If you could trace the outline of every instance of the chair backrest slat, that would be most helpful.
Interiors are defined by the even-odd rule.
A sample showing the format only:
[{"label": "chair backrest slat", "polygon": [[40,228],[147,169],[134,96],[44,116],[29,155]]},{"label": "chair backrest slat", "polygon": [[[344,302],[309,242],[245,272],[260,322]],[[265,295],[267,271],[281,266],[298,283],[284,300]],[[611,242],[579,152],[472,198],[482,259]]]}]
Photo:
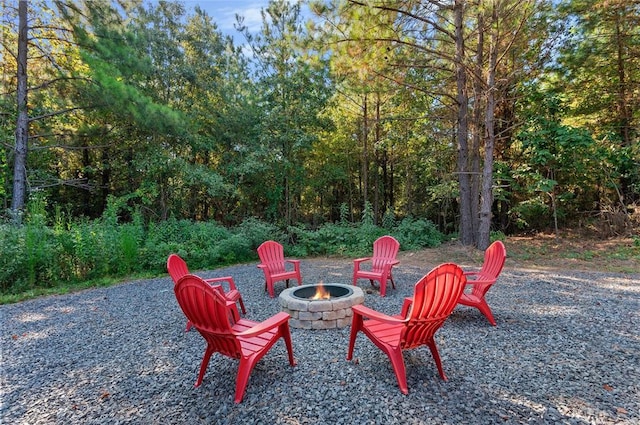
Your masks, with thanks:
[{"label": "chair backrest slat", "polygon": [[179,279],[189,273],[189,271],[186,263],[181,257],[176,254],[170,254],[167,260],[167,269],[175,285]]},{"label": "chair backrest slat", "polygon": [[506,260],[506,249],[504,245],[501,241],[495,241],[489,246],[485,252],[483,265],[481,269],[480,274],[484,276],[490,276],[496,279],[501,272]]},{"label": "chair backrest slat", "polygon": [[391,236],[386,235],[379,238],[373,243],[372,270],[377,271],[381,270],[390,261],[395,260],[400,246],[399,242]]},{"label": "chair backrest slat", "polygon": [[280,273],[285,271],[285,266],[284,249],[282,245],[277,242],[269,240],[263,243],[259,246],[257,250],[261,263],[266,265],[271,273]]},{"label": "chair backrest slat", "polygon": [[230,312],[226,305],[223,289],[218,285],[211,286],[198,276],[188,274],[180,278],[174,289],[176,298],[184,314],[215,351],[234,358],[239,358],[241,351],[239,342],[231,331]]},{"label": "chair backrest slat", "polygon": [[414,295],[412,304],[408,314],[408,322],[401,338],[401,344],[403,348],[410,348],[422,345],[428,342],[442,325],[454,309],[466,283],[466,278],[462,269],[454,263],[446,263],[435,268],[416,283],[414,290]]}]

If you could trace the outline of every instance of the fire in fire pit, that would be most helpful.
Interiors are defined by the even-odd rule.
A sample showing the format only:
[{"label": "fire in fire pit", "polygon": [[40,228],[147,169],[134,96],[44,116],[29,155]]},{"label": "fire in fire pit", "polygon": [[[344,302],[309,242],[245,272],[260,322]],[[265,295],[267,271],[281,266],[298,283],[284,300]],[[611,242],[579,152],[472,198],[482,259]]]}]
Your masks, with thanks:
[{"label": "fire in fire pit", "polygon": [[[310,298],[313,300],[326,300],[331,298],[331,296],[330,292],[326,291],[322,282],[321,282],[317,285],[315,294]],[[297,296],[297,294],[294,290],[294,296]]]},{"label": "fire in fire pit", "polygon": [[341,328],[350,325],[352,313],[351,306],[358,304],[362,304],[364,300],[364,294],[360,287],[333,283],[329,284],[320,283],[316,285],[306,285],[285,289],[279,297],[281,309],[291,315],[290,326],[295,328],[316,329]]},{"label": "fire in fire pit", "polygon": [[316,285],[303,286],[294,290],[292,294],[293,296],[301,299],[318,300],[327,300],[344,297],[348,295],[352,292],[351,288],[335,285],[337,284],[330,284],[326,286],[321,282]]}]

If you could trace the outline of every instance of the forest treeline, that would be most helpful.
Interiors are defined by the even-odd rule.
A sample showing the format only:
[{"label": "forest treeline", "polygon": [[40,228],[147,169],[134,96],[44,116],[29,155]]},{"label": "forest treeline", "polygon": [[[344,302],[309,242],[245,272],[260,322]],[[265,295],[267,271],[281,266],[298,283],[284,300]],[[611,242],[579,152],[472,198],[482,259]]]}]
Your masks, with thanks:
[{"label": "forest treeline", "polygon": [[463,243],[487,247],[490,232],[554,230],[566,226],[592,226],[608,234],[632,232],[637,222],[640,191],[640,2],[633,0],[489,0],[315,1],[302,3],[272,0],[263,11],[261,29],[248,29],[239,15],[235,40],[221,32],[215,18],[198,7],[190,9],[178,1],[40,0],[8,1],[2,9],[0,195],[5,223],[21,223],[31,201],[47,205],[48,224],[53,226],[56,214],[79,220],[101,219],[113,204],[120,224],[141,220],[146,226],[172,220],[214,222],[233,229],[252,217],[285,229],[295,225],[314,229],[341,219],[359,223],[368,204],[374,225],[382,226],[385,217],[432,221],[440,232],[459,234]]}]

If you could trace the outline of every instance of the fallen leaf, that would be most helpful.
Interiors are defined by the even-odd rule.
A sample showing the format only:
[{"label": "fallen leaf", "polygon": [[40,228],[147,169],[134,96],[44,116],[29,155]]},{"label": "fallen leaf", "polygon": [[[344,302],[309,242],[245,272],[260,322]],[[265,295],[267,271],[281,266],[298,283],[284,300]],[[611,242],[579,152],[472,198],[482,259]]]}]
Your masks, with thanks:
[{"label": "fallen leaf", "polygon": [[612,391],[613,389],[613,387],[607,384],[604,384],[603,387],[606,391]]}]

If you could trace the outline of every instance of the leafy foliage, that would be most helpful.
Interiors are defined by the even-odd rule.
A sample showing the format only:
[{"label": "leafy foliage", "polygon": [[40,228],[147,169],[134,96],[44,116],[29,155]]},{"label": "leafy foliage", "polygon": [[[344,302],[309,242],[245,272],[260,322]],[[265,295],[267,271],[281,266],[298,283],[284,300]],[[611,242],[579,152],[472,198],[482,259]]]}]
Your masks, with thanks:
[{"label": "leafy foliage", "polygon": [[[468,138],[477,154],[468,158],[468,171],[456,163],[462,131],[456,122],[457,108],[456,68],[452,2],[414,2],[378,2],[314,2],[312,9],[322,14],[305,24],[300,2],[273,1],[263,10],[263,26],[238,47],[200,7],[190,12],[184,3],[101,0],[55,1],[33,0],[29,1],[31,53],[29,60],[29,151],[26,169],[32,202],[44,193],[47,211],[59,211],[50,228],[39,219],[34,203],[25,214],[26,227],[8,231],[3,251],[24,257],[7,259],[3,283],[14,280],[24,287],[56,280],[71,281],[164,268],[164,254],[178,249],[198,267],[251,260],[255,246],[269,237],[281,241],[289,252],[307,255],[363,253],[380,234],[398,232],[405,245],[432,243],[430,221],[441,232],[462,235],[461,199],[478,198],[461,190],[460,176],[480,176],[482,144],[488,129],[479,117],[489,93],[496,95],[493,204],[490,213],[492,230],[506,232],[546,230],[554,219],[563,227],[583,222],[585,215],[607,223],[610,211],[624,218],[623,231],[637,233],[636,221],[628,218],[640,199],[640,165],[638,76],[640,52],[637,2],[590,0],[466,3],[464,20],[466,88],[473,99],[465,116],[473,121]],[[16,8],[10,1],[2,11],[0,135],[10,141],[15,133]],[[0,200],[10,205],[14,150],[7,142],[0,152]],[[503,53],[495,67],[487,68],[491,45]],[[487,70],[496,70],[496,88],[487,89]]]},{"label": "leafy foliage", "polygon": [[[373,241],[384,234],[390,234],[401,242],[401,249],[412,250],[439,245],[443,238],[433,223],[422,219],[405,219],[387,229],[368,223],[351,224],[347,222],[323,225],[315,230],[292,226],[285,231],[269,223],[251,217],[237,226],[228,228],[216,222],[199,222],[173,218],[145,225],[139,212],[133,211],[131,221],[120,223],[120,215],[128,211],[118,199],[113,198],[100,220],[71,220],[56,209],[53,217],[48,217],[44,197],[31,202],[25,225],[19,227],[6,224],[0,226],[0,294],[17,294],[36,289],[63,286],[106,278],[122,278],[140,273],[158,275],[166,274],[166,259],[170,253],[176,253],[183,257],[194,271],[257,260],[256,248],[265,240],[276,240],[284,245],[287,255],[301,257],[318,255],[363,256],[370,252]],[[50,218],[53,225],[46,224]]]}]

